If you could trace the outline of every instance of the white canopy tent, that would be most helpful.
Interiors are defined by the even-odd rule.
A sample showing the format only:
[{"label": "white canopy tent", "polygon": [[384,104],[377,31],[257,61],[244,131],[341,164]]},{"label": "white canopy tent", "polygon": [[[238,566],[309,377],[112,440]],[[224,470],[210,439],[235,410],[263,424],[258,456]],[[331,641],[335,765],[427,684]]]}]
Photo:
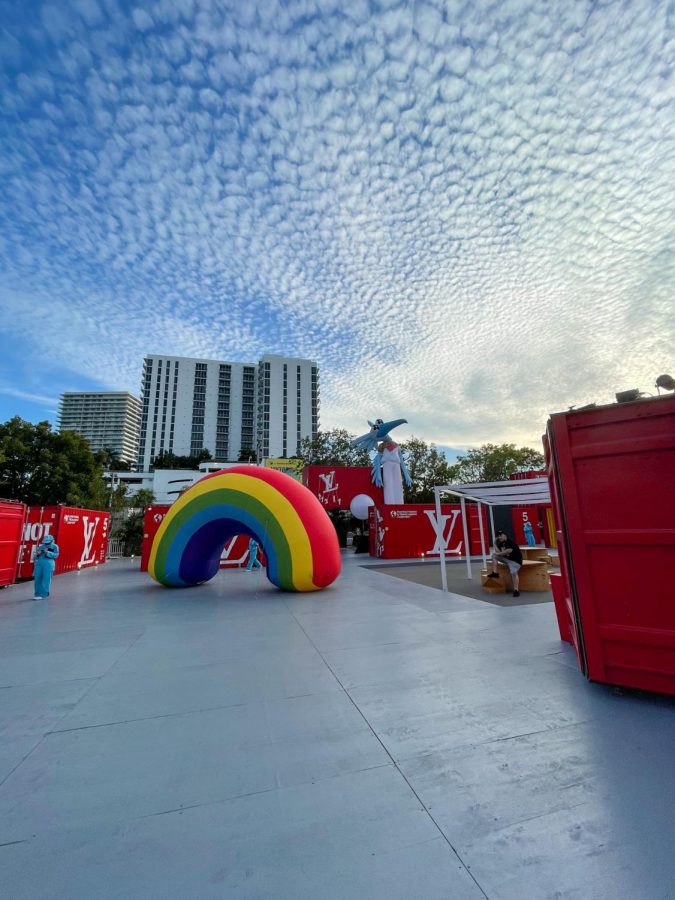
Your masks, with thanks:
[{"label": "white canopy tent", "polygon": [[[460,501],[467,569],[467,578],[472,578],[468,529],[466,514],[466,500],[472,500],[479,504],[479,525],[483,563],[487,568],[487,557],[481,505],[485,505],[489,509],[492,544],[495,539],[494,522],[492,507],[508,505],[547,505],[551,503],[548,480],[545,476],[536,478],[505,481],[435,486],[434,490],[436,511],[436,520],[442,533],[441,504],[441,494],[449,494],[459,497]],[[442,589],[447,592],[445,541],[440,539],[440,557]]]}]

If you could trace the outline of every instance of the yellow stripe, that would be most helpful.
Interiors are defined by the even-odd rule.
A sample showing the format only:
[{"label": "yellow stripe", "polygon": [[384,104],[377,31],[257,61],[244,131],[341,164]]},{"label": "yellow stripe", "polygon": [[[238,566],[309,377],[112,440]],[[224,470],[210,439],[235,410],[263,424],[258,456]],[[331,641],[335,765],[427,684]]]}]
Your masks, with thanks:
[{"label": "yellow stripe", "polygon": [[547,520],[552,548],[557,549],[557,540],[555,526],[555,522],[552,508],[550,507],[546,509]]},{"label": "yellow stripe", "polygon": [[313,558],[308,534],[303,523],[291,502],[274,487],[258,478],[242,474],[226,474],[205,479],[196,483],[175,501],[163,520],[154,539],[149,562],[149,571],[154,571],[156,550],[173,517],[177,513],[194,498],[205,495],[222,488],[240,491],[253,497],[265,506],[279,523],[285,535],[291,550],[292,576],[294,589],[302,591],[315,586],[302,573],[313,573]]}]

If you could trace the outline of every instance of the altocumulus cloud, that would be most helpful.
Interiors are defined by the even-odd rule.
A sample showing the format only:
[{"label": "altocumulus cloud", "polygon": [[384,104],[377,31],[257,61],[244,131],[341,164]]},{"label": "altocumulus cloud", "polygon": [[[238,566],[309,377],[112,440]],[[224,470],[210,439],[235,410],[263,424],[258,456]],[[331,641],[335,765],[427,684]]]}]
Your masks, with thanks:
[{"label": "altocumulus cloud", "polygon": [[0,33],[2,142],[0,161],[0,296],[6,345],[34,348],[36,361],[49,360],[105,387],[137,389],[141,356],[150,351],[253,361],[266,350],[317,358],[322,368],[322,423],[361,431],[368,416],[407,416],[414,433],[447,445],[509,440],[537,443],[548,413],[572,404],[610,399],[615,388],[650,385],[658,372],[672,368],[673,194],[675,167],[672,77],[675,49],[666,3],[612,4],[542,0],[491,3],[304,0],[256,3],[158,0],[136,5],[108,0],[15,4]]}]

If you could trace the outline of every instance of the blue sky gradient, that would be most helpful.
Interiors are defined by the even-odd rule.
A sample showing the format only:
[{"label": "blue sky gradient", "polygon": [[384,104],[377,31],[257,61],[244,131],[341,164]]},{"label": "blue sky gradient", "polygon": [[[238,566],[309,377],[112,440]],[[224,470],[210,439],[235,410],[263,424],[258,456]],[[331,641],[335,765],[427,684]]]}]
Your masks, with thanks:
[{"label": "blue sky gradient", "polygon": [[6,4],[0,31],[0,421],[17,412],[30,419],[52,418],[62,389],[139,390],[142,358],[148,352],[255,362],[265,351],[316,358],[322,370],[322,427],[342,426],[361,434],[367,418],[408,418],[409,433],[453,448],[509,440],[538,447],[548,414],[573,405],[611,401],[615,391],[635,386],[651,392],[656,376],[674,369],[675,28],[667,3],[517,0],[494,3],[307,0],[257,3],[156,0],[136,5],[109,0]]}]

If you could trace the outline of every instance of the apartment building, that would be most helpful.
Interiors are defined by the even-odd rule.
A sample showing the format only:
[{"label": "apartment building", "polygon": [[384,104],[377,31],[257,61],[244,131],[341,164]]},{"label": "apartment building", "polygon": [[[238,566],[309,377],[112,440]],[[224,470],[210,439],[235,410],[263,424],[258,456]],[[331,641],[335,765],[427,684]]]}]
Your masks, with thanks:
[{"label": "apartment building", "polygon": [[125,392],[63,392],[60,397],[58,413],[58,430],[63,431],[75,431],[87,439],[93,451],[110,451],[126,463],[132,465],[137,461],[141,415],[141,403],[137,397]]},{"label": "apartment building", "polygon": [[318,428],[319,388],[317,364],[312,361],[267,354],[256,364],[170,356],[150,355],[144,359],[142,379],[142,402],[138,465],[141,470],[148,470],[156,455],[166,450],[180,456],[194,455],[206,448],[218,462],[237,461],[244,450],[259,459],[268,456],[293,455],[301,438],[315,436]]}]

